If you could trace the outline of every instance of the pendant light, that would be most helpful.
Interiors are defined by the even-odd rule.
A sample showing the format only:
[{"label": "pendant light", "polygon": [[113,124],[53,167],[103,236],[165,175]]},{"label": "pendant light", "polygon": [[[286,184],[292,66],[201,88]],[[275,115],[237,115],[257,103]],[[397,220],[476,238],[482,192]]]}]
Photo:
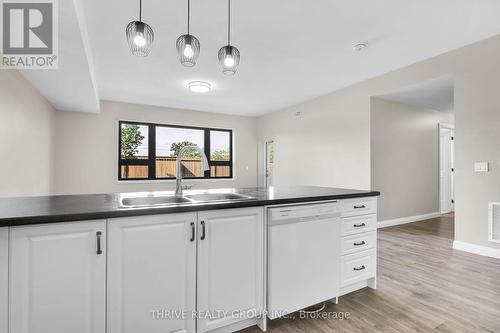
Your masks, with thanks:
[{"label": "pendant light", "polygon": [[187,0],[187,34],[182,35],[178,38],[176,42],[176,46],[179,58],[182,65],[187,67],[191,67],[195,66],[200,52],[200,43],[198,39],[194,36],[190,34],[190,0]]},{"label": "pendant light", "polygon": [[228,0],[228,45],[224,46],[219,50],[218,54],[218,58],[220,63],[222,67],[223,73],[227,75],[234,75],[239,64],[240,60],[240,54],[239,50],[235,47],[231,45],[230,41],[231,35],[231,0]]},{"label": "pendant light", "polygon": [[154,33],[151,27],[147,24],[142,21],[142,0],[140,0],[139,21],[133,21],[128,24],[126,28],[126,35],[131,52],[135,55],[145,57],[150,53],[150,49],[154,40]]}]

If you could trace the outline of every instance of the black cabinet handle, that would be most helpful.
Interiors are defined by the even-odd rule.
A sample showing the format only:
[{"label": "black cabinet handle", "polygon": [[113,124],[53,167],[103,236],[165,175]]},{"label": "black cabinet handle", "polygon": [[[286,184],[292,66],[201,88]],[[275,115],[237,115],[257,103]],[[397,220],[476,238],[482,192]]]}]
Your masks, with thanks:
[{"label": "black cabinet handle", "polygon": [[366,226],[366,224],[364,223],[360,223],[362,224],[354,224],[353,227],[357,228]]},{"label": "black cabinet handle", "polygon": [[363,264],[361,267],[354,267],[353,270],[356,271],[360,271],[365,269],[366,268]]},{"label": "black cabinet handle", "polygon": [[103,254],[102,253],[101,244],[101,240],[102,232],[98,231],[97,233],[96,231],[97,247],[96,254],[99,255]]},{"label": "black cabinet handle", "polygon": [[191,236],[190,240],[192,243],[195,239],[195,223],[193,222],[190,223],[191,229]]},{"label": "black cabinet handle", "polygon": [[365,241],[360,241],[362,242],[353,243],[354,246],[361,246],[366,244]]},{"label": "black cabinet handle", "polygon": [[352,207],[355,209],[359,209],[366,208],[366,206],[364,205],[359,205]]},{"label": "black cabinet handle", "polygon": [[200,239],[203,240],[204,240],[206,235],[205,230],[205,221],[201,221],[202,230],[202,234]]}]

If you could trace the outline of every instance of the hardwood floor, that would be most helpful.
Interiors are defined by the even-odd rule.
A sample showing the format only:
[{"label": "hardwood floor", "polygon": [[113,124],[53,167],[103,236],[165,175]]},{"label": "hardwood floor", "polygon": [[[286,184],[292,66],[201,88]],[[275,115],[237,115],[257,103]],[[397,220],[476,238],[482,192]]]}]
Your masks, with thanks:
[{"label": "hardwood floor", "polygon": [[[341,297],[338,305],[329,303],[324,311],[349,312],[351,318],[342,320],[334,319],[280,319],[268,322],[268,331],[273,333],[296,332],[452,332],[500,332],[500,260],[471,254],[452,249],[453,229],[453,215],[446,215],[435,219],[381,229],[378,234],[378,290],[366,289]],[[254,326],[241,332],[255,333],[260,331]]]}]

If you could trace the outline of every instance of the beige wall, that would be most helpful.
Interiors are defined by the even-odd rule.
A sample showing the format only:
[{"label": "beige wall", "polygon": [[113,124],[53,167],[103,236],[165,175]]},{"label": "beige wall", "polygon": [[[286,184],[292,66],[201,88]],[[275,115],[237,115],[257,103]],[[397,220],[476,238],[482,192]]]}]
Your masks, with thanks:
[{"label": "beige wall", "polygon": [[420,108],[377,98],[371,98],[371,186],[382,193],[378,201],[378,218],[379,221],[439,212],[439,123],[453,123],[450,114],[433,110]]},{"label": "beige wall", "polygon": [[274,185],[311,185],[345,187],[359,189],[370,189],[370,124],[369,111],[370,101],[368,97],[364,99],[357,89],[344,89],[344,90],[277,112],[269,114],[259,118],[259,184],[264,184],[263,167],[264,145],[266,141],[275,141],[275,166]]},{"label": "beige wall", "polygon": [[52,166],[53,156],[54,110],[46,100],[15,70],[0,70],[0,155],[2,159],[0,166],[0,196],[43,195],[51,193],[52,189]]},{"label": "beige wall", "polygon": [[[487,201],[500,201],[500,150],[498,146],[500,139],[500,95],[497,90],[500,85],[500,35],[489,39],[346,88],[316,99],[260,118],[259,145],[259,182],[263,181],[263,142],[273,139],[276,143],[276,153],[275,166],[277,183],[307,183],[370,189],[370,97],[382,95],[400,88],[444,75],[453,74],[455,82],[455,166],[456,240],[475,244],[500,248],[500,244],[488,243]],[[490,161],[490,173],[478,174],[473,172],[473,161]],[[303,115],[297,119],[293,117],[295,111],[300,111]],[[314,156],[317,160],[304,160],[304,155]],[[288,144],[298,144],[289,148]]]},{"label": "beige wall", "polygon": [[169,190],[174,188],[174,181],[130,181],[118,182],[118,120],[125,120],[232,129],[234,137],[234,179],[228,180],[211,180],[185,181],[185,183],[194,183],[196,188],[235,187],[255,186],[257,181],[256,142],[257,131],[255,118],[210,113],[104,101],[101,105],[101,114],[91,114],[64,112],[58,112],[56,120],[56,138],[55,193],[88,193]]}]

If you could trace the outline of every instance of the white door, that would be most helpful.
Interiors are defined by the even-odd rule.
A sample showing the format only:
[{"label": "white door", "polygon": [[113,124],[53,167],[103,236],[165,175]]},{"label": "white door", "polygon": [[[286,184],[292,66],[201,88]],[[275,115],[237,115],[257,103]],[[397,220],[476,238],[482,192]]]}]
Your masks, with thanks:
[{"label": "white door", "polygon": [[19,227],[12,227],[10,233],[10,266],[9,271],[10,333],[105,333],[105,327],[106,241],[106,228],[104,219],[99,221],[79,222]]},{"label": "white door", "polygon": [[441,128],[440,131],[440,198],[440,207],[441,213],[446,213],[454,210],[453,187],[453,176],[454,172],[453,159],[453,146],[454,138],[452,129],[445,128]]},{"label": "white door", "polygon": [[0,229],[0,333],[8,333],[8,228],[4,227]]},{"label": "white door", "polygon": [[[200,314],[211,314],[198,319],[198,332],[205,332],[240,321],[245,315],[253,311],[260,314],[264,308],[264,231],[263,208],[248,208],[200,212],[198,216],[199,223],[198,270],[198,310]],[[238,318],[239,314],[243,314],[242,318]]]},{"label": "white door", "polygon": [[196,277],[196,213],[185,213],[183,214],[172,214],[108,219],[108,333],[130,333],[145,332],[150,333],[195,332],[195,320],[191,314],[195,309]]},{"label": "white door", "polygon": [[274,166],[274,142],[269,140],[266,144],[265,166],[265,186],[268,187],[273,186]]}]

